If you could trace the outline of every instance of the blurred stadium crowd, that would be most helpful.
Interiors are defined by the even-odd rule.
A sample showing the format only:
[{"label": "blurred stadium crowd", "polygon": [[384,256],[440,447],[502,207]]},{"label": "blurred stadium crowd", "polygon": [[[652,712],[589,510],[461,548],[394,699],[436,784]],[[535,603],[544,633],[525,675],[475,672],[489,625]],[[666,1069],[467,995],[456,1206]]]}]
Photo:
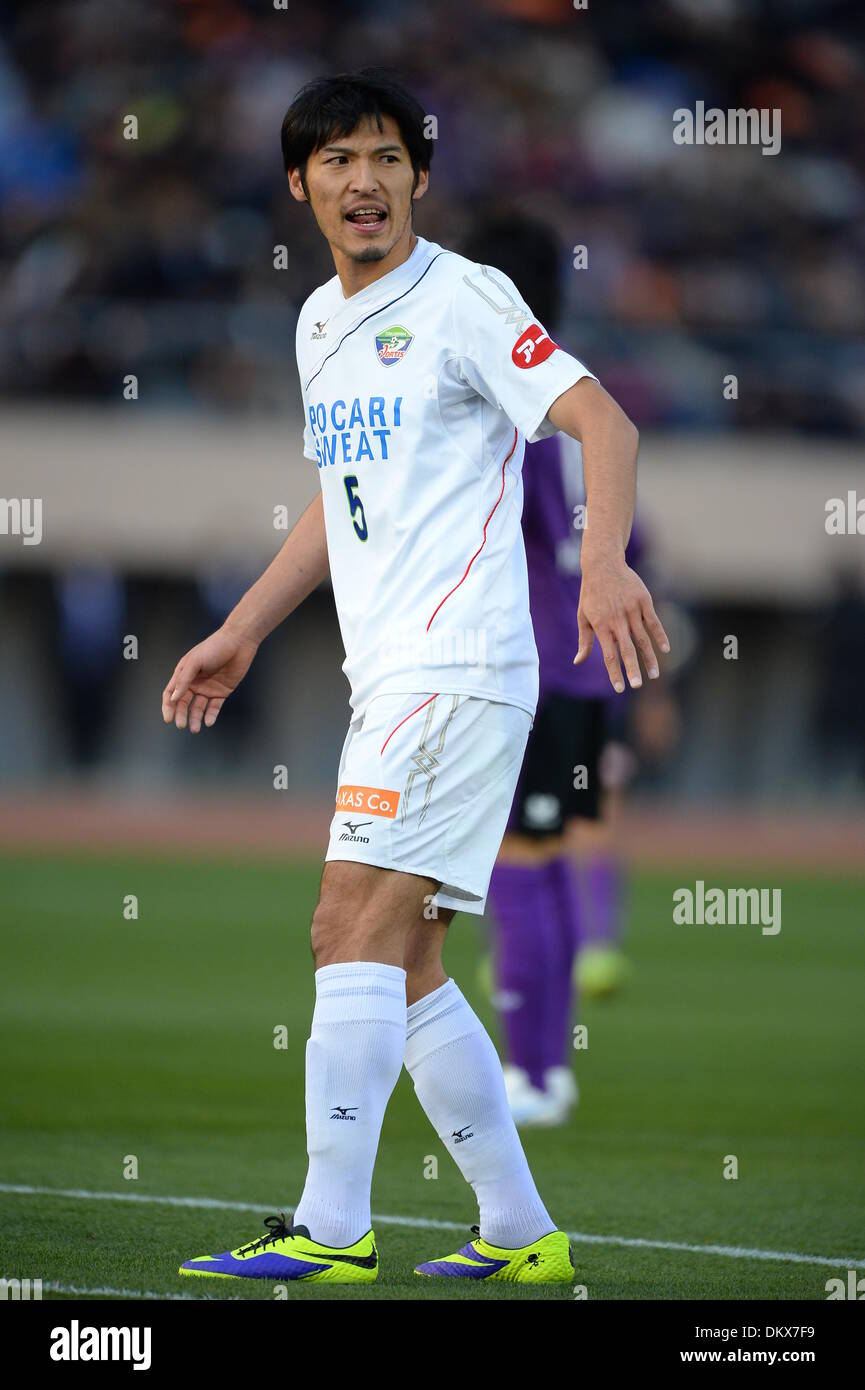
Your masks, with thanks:
[{"label": "blurred stadium crowd", "polygon": [[[278,129],[297,87],[314,75],[373,62],[397,66],[439,122],[432,190],[416,220],[423,235],[457,246],[479,208],[514,203],[548,219],[560,233],[568,303],[563,335],[643,427],[794,429],[852,436],[865,431],[865,121],[861,4],[828,0],[676,0],[591,6],[591,20],[569,0],[434,0],[324,0],[278,8],[269,0],[85,0],[63,6],[7,3],[0,47],[0,390],[8,398],[118,399],[118,370],[147,373],[146,404],[272,412],[297,409],[293,358],[295,313],[310,287],[333,272],[310,218],[292,205],[281,166]],[[673,111],[701,100],[708,106],[781,108],[784,157],[763,156],[758,147],[682,147],[673,143]],[[723,401],[717,381],[728,370],[748,380],[740,401]],[[588,272],[572,270],[570,246],[588,247]],[[288,269],[274,269],[273,247],[288,245]],[[138,139],[123,139],[124,116],[138,118]]]},{"label": "blurred stadium crowd", "polygon": [[[55,453],[65,431],[88,435],[72,408],[84,403],[105,420],[120,403],[126,373],[140,377],[139,419],[154,422],[177,408],[197,427],[227,412],[297,436],[301,400],[294,363],[295,315],[310,290],[334,272],[310,213],[290,199],[278,141],[284,112],[299,87],[314,76],[375,63],[396,68],[438,123],[431,189],[415,216],[419,233],[459,250],[481,217],[517,207],[550,224],[560,241],[564,311],[556,336],[589,364],[647,435],[684,431],[691,465],[705,442],[727,436],[727,458],[752,460],[783,489],[785,441],[811,435],[816,445],[796,466],[823,473],[828,496],[840,488],[827,458],[865,433],[865,49],[860,0],[623,0],[582,10],[562,0],[275,0],[8,0],[0,19],[0,397],[55,425],[43,448]],[[28,568],[0,568],[4,663],[0,663],[0,783],[85,769],[133,778],[245,777],[256,786],[278,747],[297,787],[329,788],[334,770],[321,750],[339,747],[346,712],[333,600],[320,592],[293,618],[290,639],[264,654],[207,749],[165,738],[153,693],[183,650],[222,618],[254,574],[235,574],[215,535],[212,574],[163,562],[161,535],[153,534],[151,567],[116,570],[95,545],[60,563],[46,547]],[[862,796],[865,785],[865,585],[832,539],[824,556],[840,577],[831,594],[812,601],[733,586],[701,604],[685,588],[672,596],[690,615],[680,641],[676,692],[688,716],[674,734],[644,727],[641,784],[650,792],[694,798]],[[675,144],[673,112],[707,106],[782,110],[782,151]],[[748,499],[731,478],[695,527],[729,528]],[[146,679],[120,657],[124,633],[140,633]],[[740,678],[718,654],[731,631],[748,657]],[[780,472],[769,468],[769,432],[783,443]],[[723,398],[725,374],[739,377],[739,399]],[[123,489],[125,457],[109,475],[107,486]],[[586,247],[587,269],[575,269],[573,247]],[[137,117],[137,140],[123,138],[127,117]],[[274,247],[285,247],[286,268],[275,268]],[[822,535],[822,500],[813,517]]]}]

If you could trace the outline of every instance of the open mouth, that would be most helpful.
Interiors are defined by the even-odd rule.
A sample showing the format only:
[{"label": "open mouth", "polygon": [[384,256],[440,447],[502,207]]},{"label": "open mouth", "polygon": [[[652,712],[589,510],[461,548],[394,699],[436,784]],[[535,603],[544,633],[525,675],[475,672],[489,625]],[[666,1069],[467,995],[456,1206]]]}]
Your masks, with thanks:
[{"label": "open mouth", "polygon": [[367,231],[374,230],[386,221],[387,215],[384,210],[373,206],[356,208],[346,215],[346,220],[360,230]]}]

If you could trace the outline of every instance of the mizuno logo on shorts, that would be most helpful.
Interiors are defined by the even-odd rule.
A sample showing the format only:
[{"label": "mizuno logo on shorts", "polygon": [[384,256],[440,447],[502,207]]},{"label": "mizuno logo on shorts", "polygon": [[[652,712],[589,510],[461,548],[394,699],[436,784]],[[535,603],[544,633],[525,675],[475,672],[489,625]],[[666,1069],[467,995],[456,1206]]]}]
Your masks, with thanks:
[{"label": "mizuno logo on shorts", "polygon": [[336,812],[355,810],[371,815],[392,819],[396,817],[400,796],[398,791],[363,786],[343,785],[338,788],[336,803]]}]

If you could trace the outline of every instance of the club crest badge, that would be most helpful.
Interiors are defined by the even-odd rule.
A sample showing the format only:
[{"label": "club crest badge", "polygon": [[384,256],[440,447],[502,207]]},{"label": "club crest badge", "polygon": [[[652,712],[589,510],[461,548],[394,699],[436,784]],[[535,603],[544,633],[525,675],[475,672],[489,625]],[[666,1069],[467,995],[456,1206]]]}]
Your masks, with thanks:
[{"label": "club crest badge", "polygon": [[400,325],[395,325],[376,335],[375,344],[377,355],[381,363],[386,366],[391,366],[403,359],[413,339],[413,335]]}]

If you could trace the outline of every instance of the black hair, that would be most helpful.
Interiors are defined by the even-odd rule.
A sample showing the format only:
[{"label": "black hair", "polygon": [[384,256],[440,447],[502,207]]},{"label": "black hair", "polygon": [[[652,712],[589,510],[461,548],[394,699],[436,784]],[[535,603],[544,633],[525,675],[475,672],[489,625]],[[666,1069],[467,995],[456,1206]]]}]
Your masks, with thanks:
[{"label": "black hair", "polygon": [[389,70],[380,68],[365,68],[359,71],[314,79],[299,91],[284,117],[281,132],[282,153],[285,171],[298,167],[303,181],[309,156],[336,138],[350,134],[365,116],[372,117],[383,130],[382,118],[389,115],[396,122],[413,166],[415,188],[420,170],[429,170],[435,142],[425,132],[426,116],[419,102]]},{"label": "black hair", "polygon": [[466,238],[462,250],[467,258],[503,272],[514,282],[526,302],[546,328],[553,329],[559,317],[561,294],[561,250],[557,236],[545,222],[522,213],[501,211],[478,219]]}]

